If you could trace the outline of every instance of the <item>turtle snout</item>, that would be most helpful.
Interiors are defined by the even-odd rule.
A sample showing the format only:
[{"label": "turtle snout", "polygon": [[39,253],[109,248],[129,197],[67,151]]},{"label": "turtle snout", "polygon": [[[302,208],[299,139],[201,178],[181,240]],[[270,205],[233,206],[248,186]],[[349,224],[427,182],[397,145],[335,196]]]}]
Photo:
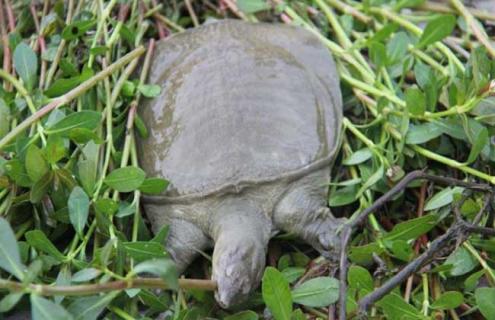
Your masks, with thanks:
[{"label": "turtle snout", "polygon": [[248,239],[241,241],[239,239],[220,239],[215,246],[215,250],[213,260],[213,274],[212,278],[217,281],[218,288],[215,297],[220,306],[224,308],[229,308],[246,300],[250,293],[259,283],[265,263],[265,249],[258,242],[253,242]]}]

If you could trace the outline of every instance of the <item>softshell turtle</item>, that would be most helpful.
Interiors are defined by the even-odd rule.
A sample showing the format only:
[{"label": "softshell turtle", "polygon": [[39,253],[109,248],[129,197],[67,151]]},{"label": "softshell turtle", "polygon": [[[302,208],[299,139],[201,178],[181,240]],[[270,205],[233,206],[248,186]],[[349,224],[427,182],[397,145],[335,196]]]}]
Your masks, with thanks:
[{"label": "softshell turtle", "polygon": [[180,269],[184,269],[199,251],[214,246],[212,278],[217,281],[218,289],[215,295],[221,306],[228,307],[243,300],[259,282],[263,272],[267,245],[271,235],[281,230],[295,234],[322,252],[328,252],[339,246],[336,230],[342,222],[333,216],[326,205],[330,167],[339,145],[342,115],[342,101],[337,72],[330,54],[315,35],[298,27],[275,24],[255,24],[232,20],[209,24],[178,34],[158,43],[150,70],[149,82],[161,86],[161,94],[141,107],[141,115],[149,130],[149,138],[140,141],[141,165],[150,176],[162,176],[172,182],[165,194],[144,199],[145,210],[155,232],[165,224],[170,224],[167,248]]}]

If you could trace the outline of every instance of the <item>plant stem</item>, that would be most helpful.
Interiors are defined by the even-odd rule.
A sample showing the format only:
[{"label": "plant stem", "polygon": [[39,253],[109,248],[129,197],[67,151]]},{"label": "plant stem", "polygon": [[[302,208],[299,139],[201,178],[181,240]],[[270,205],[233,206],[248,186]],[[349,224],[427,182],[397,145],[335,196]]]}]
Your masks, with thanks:
[{"label": "plant stem", "polygon": [[54,99],[54,100],[40,109],[35,113],[23,121],[0,140],[0,150],[14,138],[32,124],[54,109],[58,108],[60,106],[68,103],[77,97],[81,95],[98,83],[101,80],[107,77],[137,57],[143,54],[145,50],[142,46],[140,46],[124,56],[111,65],[101,71],[75,88],[63,95]]},{"label": "plant stem", "polygon": [[[56,286],[40,284],[25,284],[15,281],[0,279],[0,289],[6,289],[11,292],[30,292],[46,296],[55,296],[59,295],[68,296],[81,296],[98,294],[104,292],[117,291],[134,288],[149,289],[167,289],[168,287],[165,281],[160,278],[138,278],[113,281],[104,283],[75,285],[67,286]],[[192,289],[210,291],[216,290],[217,286],[216,282],[212,280],[188,279],[179,279],[179,287],[183,289]]]},{"label": "plant stem", "polygon": [[485,30],[481,26],[481,25],[466,8],[461,1],[457,0],[450,0],[450,2],[464,18],[467,24],[473,33],[476,37],[483,45],[487,50],[490,55],[495,59],[495,49],[492,45],[487,35]]},{"label": "plant stem", "polygon": [[[416,7],[416,9],[431,12],[431,11],[435,12],[446,13],[455,13],[455,10],[448,6],[438,3],[430,2],[428,1]],[[491,13],[486,10],[481,10],[474,8],[466,8],[472,15],[479,19],[484,20],[491,21],[495,21],[495,15]]]},{"label": "plant stem", "polygon": [[467,166],[464,164],[457,161],[438,154],[417,145],[410,145],[416,152],[428,158],[444,164],[450,167],[458,169],[464,172],[480,178],[487,181],[492,184],[495,184],[495,177],[472,168]]},{"label": "plant stem", "polygon": [[[56,71],[63,53],[66,44],[66,40],[62,39],[57,49],[57,51],[54,59],[49,69],[45,82],[45,89],[48,89],[51,83],[51,81]],[[67,26],[71,23],[73,11],[74,4],[74,0],[69,0],[68,3],[68,11],[67,16],[65,22]]]},{"label": "plant stem", "polygon": [[347,14],[351,15],[358,20],[366,24],[368,24],[373,20],[355,8],[345,3],[338,0],[326,0],[326,3],[327,2],[335,8],[344,13]]},{"label": "plant stem", "polygon": [[469,241],[467,241],[463,243],[463,245],[478,261],[482,267],[485,271],[486,275],[490,278],[492,286],[495,282],[495,273],[493,269],[489,266],[485,259],[482,258],[478,252],[471,244]]},{"label": "plant stem", "polygon": [[153,16],[155,18],[159,20],[165,24],[168,25],[177,31],[181,32],[185,30],[185,29],[175,23],[169,19],[162,15],[158,13],[154,13]]}]

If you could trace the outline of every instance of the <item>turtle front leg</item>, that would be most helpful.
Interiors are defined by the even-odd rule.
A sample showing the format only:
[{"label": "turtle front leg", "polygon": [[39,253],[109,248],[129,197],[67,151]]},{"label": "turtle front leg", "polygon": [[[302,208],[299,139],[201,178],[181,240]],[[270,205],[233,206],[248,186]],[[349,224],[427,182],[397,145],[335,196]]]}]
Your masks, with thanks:
[{"label": "turtle front leg", "polygon": [[177,266],[178,271],[182,273],[198,254],[211,246],[211,239],[193,222],[186,220],[186,216],[191,215],[191,208],[187,207],[177,209],[173,207],[156,204],[145,204],[145,210],[153,228],[154,233],[158,233],[162,226],[169,225],[169,230],[165,245],[168,253],[171,255]]},{"label": "turtle front leg", "polygon": [[231,198],[221,202],[211,223],[211,235],[215,242],[213,257],[213,272],[212,279],[217,281],[218,288],[215,297],[218,303],[224,308],[228,308],[245,300],[253,289],[257,287],[261,279],[266,259],[266,250],[270,235],[271,227],[271,222],[258,206],[246,199],[236,198]]},{"label": "turtle front leg", "polygon": [[[274,209],[273,218],[275,227],[285,231],[296,235],[310,244],[323,255],[328,258],[334,258],[339,256],[334,254],[340,249],[340,238],[338,234],[339,229],[343,224],[345,219],[335,218],[326,204],[328,185],[328,179],[324,173],[318,171],[295,183],[277,204]],[[323,169],[326,173],[329,169]]]},{"label": "turtle front leg", "polygon": [[173,219],[170,225],[170,230],[167,238],[166,247],[168,252],[169,252],[176,263],[178,271],[182,273],[197,255],[202,251],[211,246],[211,240],[195,225],[188,221],[180,219]]}]

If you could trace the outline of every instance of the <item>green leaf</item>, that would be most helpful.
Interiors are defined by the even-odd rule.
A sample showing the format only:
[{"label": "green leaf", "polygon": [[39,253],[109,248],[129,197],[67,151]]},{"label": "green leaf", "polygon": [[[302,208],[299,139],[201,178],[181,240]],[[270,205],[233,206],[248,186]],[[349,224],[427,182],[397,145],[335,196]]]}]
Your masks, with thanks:
[{"label": "green leaf", "polygon": [[44,150],[44,155],[46,159],[50,164],[54,164],[58,162],[60,160],[65,157],[66,153],[66,148],[64,144],[64,140],[61,136],[57,135],[50,135],[47,140],[47,144]]},{"label": "green leaf", "polygon": [[350,287],[359,290],[357,291],[364,290],[367,292],[371,292],[374,287],[373,283],[373,279],[371,275],[368,270],[358,265],[354,265],[349,268],[348,273],[348,282]]},{"label": "green leaf", "polygon": [[56,97],[62,95],[66,93],[77,86],[83,81],[80,76],[74,76],[76,77],[66,78],[60,78],[54,81],[52,85],[46,90],[45,89],[44,93],[46,96],[51,98]]},{"label": "green leaf", "polygon": [[103,295],[85,297],[79,298],[73,301],[67,308],[70,313],[74,316],[76,320],[96,320],[100,314],[104,311],[108,304],[121,292],[116,291]]},{"label": "green leaf", "polygon": [[267,267],[265,270],[262,281],[262,293],[263,299],[266,305],[270,310],[275,320],[290,320],[292,311],[292,298],[288,282],[278,270],[272,267]]},{"label": "green leaf", "polygon": [[77,186],[72,191],[69,197],[68,203],[69,217],[72,224],[77,233],[81,234],[86,224],[89,212],[90,201],[87,195],[81,187]]},{"label": "green leaf", "polygon": [[3,99],[0,98],[0,138],[4,137],[10,130],[10,110]]},{"label": "green leaf", "polygon": [[380,42],[371,42],[369,45],[369,51],[371,60],[375,65],[377,69],[378,69],[387,65],[388,61],[387,60],[387,54],[385,45]]},{"label": "green leaf", "polygon": [[149,85],[143,84],[138,86],[138,90],[146,97],[151,98],[157,97],[160,94],[161,90],[160,86],[156,85]]},{"label": "green leaf", "polygon": [[73,113],[63,118],[44,131],[48,134],[57,134],[68,135],[71,130],[77,128],[84,128],[90,130],[96,129],[99,124],[101,120],[101,113],[99,112],[87,110],[82,111]]},{"label": "green leaf", "polygon": [[[484,89],[490,82],[493,77],[492,72],[491,61],[492,61],[488,55],[486,48],[483,46],[479,46],[473,50],[469,58],[468,64],[472,69],[471,73],[475,91],[478,92]],[[476,19],[474,23],[478,23]],[[480,24],[479,28],[483,28]]]},{"label": "green leaf", "polygon": [[81,144],[85,144],[90,141],[93,140],[95,143],[100,144],[104,141],[92,130],[84,128],[74,128],[69,131],[68,137],[76,143]]},{"label": "green leaf", "polygon": [[95,206],[96,210],[105,214],[108,216],[113,216],[117,211],[119,207],[116,201],[106,198],[100,198],[95,202]]},{"label": "green leaf", "polygon": [[389,294],[379,301],[376,304],[383,309],[387,319],[399,319],[403,320],[422,319],[426,319],[426,317],[422,316],[420,312],[415,308],[411,305],[407,303],[399,296],[395,294]]},{"label": "green leaf", "polygon": [[395,23],[386,23],[382,28],[375,32],[369,41],[372,42],[380,42],[386,39],[387,38],[396,31],[399,27],[399,25]]},{"label": "green leaf", "polygon": [[90,53],[93,55],[102,55],[106,53],[109,49],[107,46],[97,46],[90,49]]},{"label": "green leaf", "polygon": [[144,193],[151,194],[159,194],[163,192],[168,186],[170,182],[166,180],[161,178],[146,178],[142,184],[139,188],[140,191]]},{"label": "green leaf", "polygon": [[478,133],[476,137],[474,139],[470,153],[466,162],[469,164],[475,161],[482,150],[488,143],[489,139],[489,134],[487,128],[483,127]]},{"label": "green leaf", "polygon": [[237,0],[237,5],[242,12],[250,14],[250,13],[254,13],[270,9],[270,5],[264,0]]},{"label": "green leaf", "polygon": [[52,171],[49,171],[40,179],[36,182],[35,182],[30,191],[30,201],[33,203],[39,203],[43,197],[48,191],[50,187],[52,184],[54,175]]},{"label": "green leaf", "polygon": [[354,262],[354,263],[366,265],[373,262],[373,254],[381,254],[384,250],[383,246],[378,245],[375,241],[366,245],[360,246],[354,246],[350,248],[349,255],[350,260]]},{"label": "green leaf", "polygon": [[443,39],[451,34],[456,24],[456,18],[451,15],[443,15],[430,21],[426,26],[417,44],[417,47],[420,48],[427,46]]},{"label": "green leaf", "polygon": [[167,237],[169,233],[170,226],[168,225],[163,225],[160,229],[150,241],[152,242],[156,242],[163,245],[164,244],[165,244]]},{"label": "green leaf", "polygon": [[417,84],[424,90],[429,86],[431,86],[434,81],[435,74],[433,72],[431,67],[418,61],[415,64],[414,68],[414,72]]},{"label": "green leaf", "polygon": [[392,240],[394,241],[389,241],[384,244],[390,249],[391,253],[391,255],[398,259],[403,260],[401,261],[409,262],[414,255],[411,244],[404,240]]},{"label": "green leaf", "polygon": [[402,31],[398,31],[387,44],[386,50],[388,61],[392,64],[404,61],[404,57],[406,56],[408,49],[408,45],[410,42],[408,35]]},{"label": "green leaf", "polygon": [[133,242],[123,242],[122,245],[129,256],[134,259],[138,262],[149,260],[155,258],[161,258],[166,257],[166,253],[164,248],[161,243],[145,241],[137,241]]},{"label": "green leaf", "polygon": [[[495,125],[495,96],[489,96],[480,101],[476,106],[471,112],[474,115],[478,116],[479,121],[487,124],[493,126]],[[1,136],[1,124],[0,127],[0,138]],[[1,110],[1,103],[0,108]]]},{"label": "green leaf", "polygon": [[418,6],[424,3],[427,0],[399,0],[395,6],[394,7],[394,11],[399,11],[403,8],[413,8]]},{"label": "green leaf", "polygon": [[370,149],[368,148],[364,148],[354,152],[342,162],[345,165],[350,165],[348,166],[359,164],[364,162],[368,160],[372,157],[372,153]]},{"label": "green leaf", "polygon": [[77,172],[82,186],[87,193],[88,194],[92,194],[96,182],[97,168],[99,146],[92,142],[88,142],[83,149],[83,153],[84,157],[80,157],[77,166]]},{"label": "green leaf", "polygon": [[450,269],[449,274],[453,276],[458,276],[466,274],[471,271],[477,266],[479,262],[463,247],[459,247],[458,249],[451,254],[449,256],[444,263],[444,265],[452,265],[452,269]]},{"label": "green leaf", "polygon": [[[485,275],[485,270],[481,269],[481,270],[472,273],[468,276],[464,282],[464,287],[466,291],[474,291],[479,285],[479,279]],[[448,270],[449,272],[452,268],[452,265]]]},{"label": "green leaf", "polygon": [[486,319],[495,319],[495,288],[478,288],[475,292],[476,303],[477,303],[479,310]]},{"label": "green leaf", "polygon": [[410,125],[409,129],[406,135],[406,144],[421,144],[427,142],[440,136],[443,132],[442,128],[431,122],[418,125]]},{"label": "green leaf", "polygon": [[68,40],[68,41],[76,39],[81,36],[85,34],[89,29],[96,24],[96,19],[91,19],[93,20],[81,20],[75,21],[68,25],[64,28],[61,35],[64,40]]},{"label": "green leaf", "polygon": [[246,311],[242,311],[237,313],[233,315],[229,315],[229,316],[222,318],[225,320],[258,320],[259,318],[258,314],[255,312],[248,310]]},{"label": "green leaf", "polygon": [[407,108],[410,113],[417,116],[421,116],[425,114],[424,113],[426,109],[426,98],[424,94],[420,89],[416,88],[408,88],[405,93],[405,97],[406,103]]},{"label": "green leaf", "polygon": [[32,185],[32,183],[28,175],[24,166],[19,159],[13,159],[8,161],[3,165],[8,176],[15,181],[15,183],[19,185],[19,186],[28,187]]},{"label": "green leaf", "polygon": [[293,311],[291,318],[291,320],[306,320],[308,319],[307,316],[303,313],[301,309],[297,309]]},{"label": "green leaf", "polygon": [[14,293],[10,293],[3,297],[1,301],[0,302],[0,314],[3,313],[7,312],[14,308],[24,295],[24,293],[20,292],[22,293],[12,292]]},{"label": "green leaf", "polygon": [[144,139],[148,138],[149,134],[149,132],[145,124],[141,118],[138,114],[136,114],[134,120],[134,125],[140,137]]},{"label": "green leaf", "polygon": [[424,209],[424,211],[430,211],[447,205],[451,203],[454,199],[454,197],[453,197],[455,193],[461,193],[463,189],[463,188],[458,187],[450,188],[452,187],[448,187],[444,189],[437,193],[426,202]]},{"label": "green leaf", "polygon": [[371,175],[361,187],[358,191],[356,197],[357,198],[361,196],[364,192],[378,182],[383,177],[384,173],[384,167],[382,163],[378,169],[378,170]]},{"label": "green leaf", "polygon": [[13,231],[10,226],[9,222],[3,218],[0,217],[0,268],[5,270],[10,273],[16,277],[20,280],[23,280],[25,267],[21,262],[19,248]]},{"label": "green leaf", "polygon": [[438,219],[436,215],[431,214],[427,215],[396,224],[391,231],[386,234],[383,238],[384,241],[404,240],[406,241],[415,239],[431,230],[436,224]]},{"label": "green leaf", "polygon": [[29,177],[33,182],[37,182],[39,180],[49,171],[49,167],[47,161],[44,159],[42,151],[35,145],[30,145],[27,150],[26,155],[25,164],[26,162],[26,170]]},{"label": "green leaf", "polygon": [[85,282],[90,281],[98,277],[102,272],[99,270],[95,268],[86,268],[77,272],[72,276],[71,281],[74,282]]},{"label": "green leaf", "polygon": [[54,245],[46,236],[45,233],[39,230],[34,230],[26,232],[25,237],[29,245],[41,252],[43,252],[51,256],[57,260],[57,261],[61,262],[65,261],[65,257]]},{"label": "green leaf", "polygon": [[449,292],[444,292],[439,298],[434,301],[430,307],[433,309],[442,310],[452,309],[456,308],[462,304],[464,299],[463,294],[459,292],[455,291],[447,291]]},{"label": "green leaf", "polygon": [[316,277],[304,283],[292,290],[292,300],[296,303],[311,307],[325,307],[337,301],[339,294],[339,283],[337,279],[329,277]]},{"label": "green leaf", "polygon": [[50,300],[41,297],[35,294],[31,294],[30,300],[31,304],[31,311],[33,320],[66,320],[73,319],[72,315],[65,310],[61,305],[55,303]]},{"label": "green leaf", "polygon": [[152,259],[140,263],[134,267],[134,271],[136,274],[145,273],[149,273],[158,276],[164,280],[167,285],[167,288],[175,290],[179,289],[178,280],[178,273],[177,268],[174,262],[170,259]]},{"label": "green leaf", "polygon": [[120,168],[113,171],[104,179],[105,184],[114,189],[120,192],[129,192],[133,191],[137,189],[141,186],[145,179],[145,173],[142,169],[135,167],[128,167]]},{"label": "green leaf", "polygon": [[68,77],[75,76],[79,75],[79,71],[77,67],[71,62],[71,59],[67,58],[64,58],[60,59],[60,64],[59,66],[63,74],[63,77]]},{"label": "green leaf", "polygon": [[60,78],[55,81],[48,89],[44,91],[44,94],[50,98],[60,96],[66,93],[88,79],[94,75],[93,69],[85,68],[81,74],[79,75],[68,78]]},{"label": "green leaf", "polygon": [[114,216],[121,218],[134,214],[136,211],[136,206],[133,204],[132,203],[120,202],[119,204],[119,208],[117,214]]},{"label": "green leaf", "polygon": [[301,267],[287,267],[282,270],[282,273],[289,283],[292,283],[298,279],[305,273],[306,269]]},{"label": "green leaf", "polygon": [[334,192],[330,193],[329,198],[329,206],[334,207],[343,206],[351,203],[357,200],[357,186],[355,185],[350,185],[339,189]]},{"label": "green leaf", "polygon": [[30,46],[21,41],[16,47],[14,51],[13,57],[13,61],[16,72],[18,73],[28,90],[32,90],[36,82],[37,77],[38,65],[38,60],[36,55]]}]

